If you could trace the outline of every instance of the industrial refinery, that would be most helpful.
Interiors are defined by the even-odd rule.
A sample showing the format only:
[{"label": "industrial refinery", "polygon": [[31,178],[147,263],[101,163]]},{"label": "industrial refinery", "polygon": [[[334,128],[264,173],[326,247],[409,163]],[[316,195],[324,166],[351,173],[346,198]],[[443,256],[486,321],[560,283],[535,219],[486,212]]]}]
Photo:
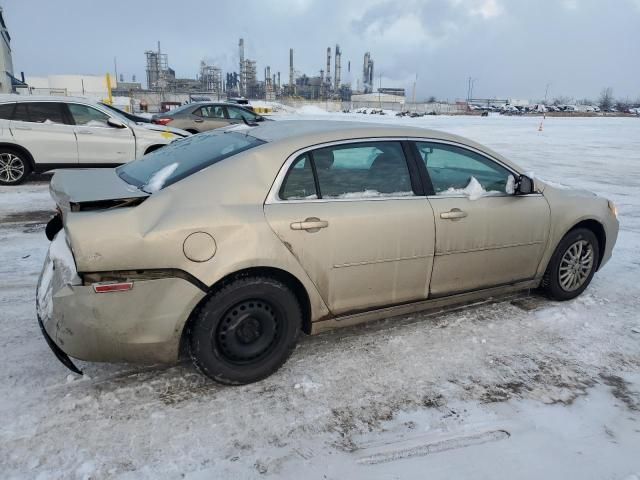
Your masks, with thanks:
[{"label": "industrial refinery", "polygon": [[365,94],[374,92],[374,61],[370,52],[364,53],[361,73],[351,73],[352,61],[346,60],[346,70],[349,81],[344,81],[342,77],[343,68],[342,51],[339,44],[327,47],[325,61],[318,59],[318,71],[310,75],[298,72],[295,67],[295,48],[289,48],[289,72],[273,71],[268,64],[258,73],[257,60],[245,57],[245,38],[240,38],[238,44],[238,62],[236,70],[224,72],[220,66],[207,63],[204,59],[200,63],[199,73],[196,78],[178,78],[170,65],[168,54],[163,52],[159,41],[156,49],[146,51],[146,88],[134,79],[130,82],[126,82],[121,74],[116,89],[117,93],[126,95],[133,90],[156,92],[162,94],[201,94],[218,98],[244,97],[250,99],[275,100],[284,97],[314,100],[350,100],[352,94],[361,93]]}]

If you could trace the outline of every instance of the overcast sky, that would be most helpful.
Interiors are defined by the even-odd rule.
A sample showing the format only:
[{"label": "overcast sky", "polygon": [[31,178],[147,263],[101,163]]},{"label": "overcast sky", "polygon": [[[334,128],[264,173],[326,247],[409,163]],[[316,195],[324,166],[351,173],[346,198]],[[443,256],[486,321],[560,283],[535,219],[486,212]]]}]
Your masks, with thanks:
[{"label": "overcast sky", "polygon": [[476,77],[474,97],[543,99],[547,83],[550,99],[558,95],[597,98],[603,87],[611,86],[616,97],[640,98],[640,0],[283,0],[233,1],[119,0],[0,0],[12,41],[14,70],[29,75],[64,74],[101,74],[114,71],[114,59],[128,82],[133,74],[145,84],[145,50],[155,49],[158,39],[178,77],[195,77],[203,57],[226,71],[237,70],[239,37],[245,38],[245,57],[256,60],[260,79],[265,65],[282,74],[282,84],[288,80],[288,48],[294,47],[295,71],[312,76],[325,68],[327,46],[341,45],[343,80],[348,80],[347,63],[350,59],[353,85],[361,76],[364,52],[370,51],[375,63],[376,84],[381,73],[383,86],[405,87],[409,96],[416,74],[418,99],[432,95],[444,99],[465,98],[468,76]]}]

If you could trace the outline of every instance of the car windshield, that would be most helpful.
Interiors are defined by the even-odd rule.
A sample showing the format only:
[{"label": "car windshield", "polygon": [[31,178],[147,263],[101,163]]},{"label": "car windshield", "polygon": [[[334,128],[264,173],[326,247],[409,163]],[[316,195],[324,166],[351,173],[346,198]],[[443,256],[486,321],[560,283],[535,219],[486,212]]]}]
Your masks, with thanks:
[{"label": "car windshield", "polygon": [[139,159],[117,168],[118,175],[126,182],[135,186],[148,193],[152,193],[191,175],[202,169],[234,155],[265,143],[257,138],[235,132],[214,131],[185,138],[174,142]]}]

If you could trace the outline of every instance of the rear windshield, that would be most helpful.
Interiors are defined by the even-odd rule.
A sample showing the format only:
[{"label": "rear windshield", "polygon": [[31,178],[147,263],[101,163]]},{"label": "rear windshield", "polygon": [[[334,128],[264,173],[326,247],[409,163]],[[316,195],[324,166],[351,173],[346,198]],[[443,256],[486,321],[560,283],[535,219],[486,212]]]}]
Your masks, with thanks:
[{"label": "rear windshield", "polygon": [[118,175],[125,181],[149,193],[153,193],[219,161],[265,143],[257,138],[236,132],[229,132],[213,131],[177,140],[170,144],[129,163],[117,168]]}]

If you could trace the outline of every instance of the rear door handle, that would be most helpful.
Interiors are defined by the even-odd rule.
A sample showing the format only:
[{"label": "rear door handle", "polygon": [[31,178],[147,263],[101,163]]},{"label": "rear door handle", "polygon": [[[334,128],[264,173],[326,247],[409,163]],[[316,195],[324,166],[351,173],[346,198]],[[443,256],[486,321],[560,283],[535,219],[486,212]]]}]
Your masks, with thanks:
[{"label": "rear door handle", "polygon": [[27,126],[13,126],[12,128],[16,130],[32,130],[32,128]]},{"label": "rear door handle", "polygon": [[77,130],[77,133],[80,134],[89,135],[94,133],[93,131],[89,130]]},{"label": "rear door handle", "polygon": [[318,218],[314,217],[309,217],[303,221],[290,223],[291,230],[305,230],[312,233],[318,231],[322,228],[328,227],[328,221],[322,220]]},{"label": "rear door handle", "polygon": [[195,121],[193,122],[200,123],[201,123],[205,120],[198,118],[193,120]]},{"label": "rear door handle", "polygon": [[440,213],[440,218],[445,219],[450,219],[452,220],[459,219],[467,217],[467,213],[459,209],[455,208],[447,212]]}]

